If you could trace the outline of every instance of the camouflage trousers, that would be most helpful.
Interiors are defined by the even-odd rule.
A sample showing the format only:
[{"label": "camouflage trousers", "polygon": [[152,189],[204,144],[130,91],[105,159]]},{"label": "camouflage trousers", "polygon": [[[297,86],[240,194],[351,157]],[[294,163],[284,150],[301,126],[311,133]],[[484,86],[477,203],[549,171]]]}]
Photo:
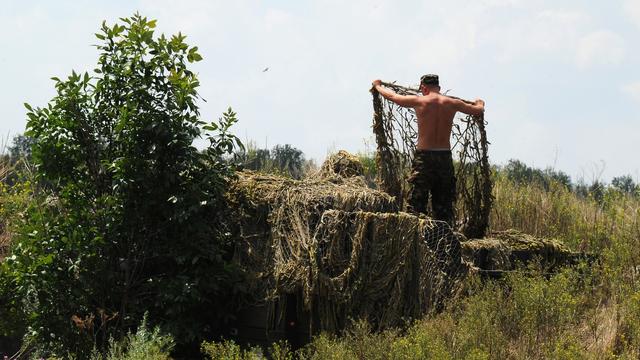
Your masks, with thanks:
[{"label": "camouflage trousers", "polygon": [[408,212],[427,214],[427,206],[430,197],[431,199],[431,207],[433,211],[433,219],[446,221],[452,228],[455,224],[454,205],[456,194],[456,180],[454,171],[451,151],[416,150],[414,156],[411,175],[408,180],[410,187],[408,198]]}]

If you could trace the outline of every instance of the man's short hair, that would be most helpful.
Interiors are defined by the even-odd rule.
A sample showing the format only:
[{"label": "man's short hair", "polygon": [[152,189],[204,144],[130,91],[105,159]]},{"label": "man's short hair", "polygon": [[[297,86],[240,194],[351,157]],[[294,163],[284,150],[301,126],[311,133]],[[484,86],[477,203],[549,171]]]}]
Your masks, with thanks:
[{"label": "man's short hair", "polygon": [[439,87],[439,79],[438,75],[432,74],[426,74],[428,75],[423,75],[420,79],[420,83],[423,85],[428,86],[432,86]]}]

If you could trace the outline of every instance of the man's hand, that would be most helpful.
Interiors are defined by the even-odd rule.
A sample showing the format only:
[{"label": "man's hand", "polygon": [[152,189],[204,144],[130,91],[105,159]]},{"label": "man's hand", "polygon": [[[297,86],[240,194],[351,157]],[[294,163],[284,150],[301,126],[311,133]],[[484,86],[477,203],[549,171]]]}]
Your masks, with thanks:
[{"label": "man's hand", "polygon": [[485,108],[485,104],[484,100],[480,99],[476,99],[475,101],[475,105],[481,108],[481,113],[484,114]]},{"label": "man's hand", "polygon": [[378,87],[379,86],[381,86],[382,82],[380,79],[377,79],[372,82],[372,86],[370,90],[371,93],[379,92]]},{"label": "man's hand", "polygon": [[414,107],[419,105],[419,98],[414,95],[400,95],[394,92],[392,89],[382,86],[382,81],[379,79],[377,79],[372,82],[372,87],[370,91],[373,93],[378,92],[382,97],[395,103],[403,107]]}]

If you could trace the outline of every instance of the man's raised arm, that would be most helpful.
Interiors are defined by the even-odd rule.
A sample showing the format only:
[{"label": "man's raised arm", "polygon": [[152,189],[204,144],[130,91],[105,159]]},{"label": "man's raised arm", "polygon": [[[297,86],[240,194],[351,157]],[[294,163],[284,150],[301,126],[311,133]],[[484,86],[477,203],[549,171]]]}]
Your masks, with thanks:
[{"label": "man's raised arm", "polygon": [[480,115],[484,114],[485,106],[485,102],[480,99],[476,99],[474,103],[470,103],[457,99],[453,99],[456,109],[456,110],[464,113],[470,115]]},{"label": "man's raised arm", "polygon": [[396,93],[392,90],[385,87],[381,85],[381,80],[374,80],[372,83],[374,89],[379,93],[385,98],[403,107],[416,107],[419,103],[419,97],[414,95],[401,95]]}]

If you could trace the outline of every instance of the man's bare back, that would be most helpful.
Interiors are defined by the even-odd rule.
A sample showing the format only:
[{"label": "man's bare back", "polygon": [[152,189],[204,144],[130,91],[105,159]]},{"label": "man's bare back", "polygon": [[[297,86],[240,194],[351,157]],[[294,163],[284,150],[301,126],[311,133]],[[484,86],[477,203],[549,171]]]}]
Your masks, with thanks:
[{"label": "man's bare back", "polygon": [[420,90],[424,96],[408,95],[399,95],[390,89],[383,87],[380,80],[375,80],[373,83],[374,88],[384,97],[403,107],[409,107],[414,109],[418,120],[418,140],[416,146],[417,150],[450,149],[450,141],[452,125],[456,112],[460,111],[466,114],[475,115],[480,115],[484,113],[484,101],[478,99],[472,105],[461,100],[447,96],[441,95],[439,86],[431,86],[421,85]]}]

